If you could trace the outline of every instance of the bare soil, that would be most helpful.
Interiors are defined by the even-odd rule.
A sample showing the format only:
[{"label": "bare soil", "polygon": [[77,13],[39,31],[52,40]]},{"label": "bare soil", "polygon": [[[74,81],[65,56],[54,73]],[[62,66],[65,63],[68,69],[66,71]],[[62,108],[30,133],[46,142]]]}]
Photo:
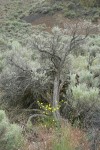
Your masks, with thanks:
[{"label": "bare soil", "polygon": [[64,15],[60,13],[56,13],[53,15],[42,14],[38,14],[32,15],[32,14],[23,18],[26,22],[30,23],[34,26],[39,25],[45,25],[47,29],[47,31],[50,31],[53,26],[59,26],[61,28],[65,28],[66,26],[67,25],[71,27],[72,26],[78,23],[79,23],[79,24],[82,28],[81,28],[81,32],[82,34],[84,33],[84,29],[82,29],[84,28],[86,24],[90,24],[92,28],[91,33],[92,34],[100,34],[100,30],[98,26],[100,25],[100,18],[97,23],[92,23],[91,20],[79,19],[81,18],[75,19],[69,19],[63,16]]}]

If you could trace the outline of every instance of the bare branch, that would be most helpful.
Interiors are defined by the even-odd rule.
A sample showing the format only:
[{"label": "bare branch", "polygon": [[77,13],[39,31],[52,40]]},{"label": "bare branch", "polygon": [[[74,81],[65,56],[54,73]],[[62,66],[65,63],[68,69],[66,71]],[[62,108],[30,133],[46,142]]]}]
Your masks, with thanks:
[{"label": "bare branch", "polygon": [[13,66],[14,65],[17,69],[18,68],[23,71],[25,72],[26,71],[30,71],[32,74],[33,71],[28,69],[28,68],[25,69],[13,61],[13,59],[9,59],[9,60]]},{"label": "bare branch", "polygon": [[41,117],[47,117],[47,115],[41,114],[35,114],[31,116],[30,116],[28,120],[29,121],[33,120],[32,119],[32,118]]},{"label": "bare branch", "polygon": [[[72,39],[70,41],[69,46],[66,46],[66,51],[63,61],[62,59],[61,67],[62,67],[66,59],[66,58],[71,51],[79,44],[82,42],[80,41],[84,41],[87,37],[89,35],[89,31],[87,27],[86,29],[86,33],[84,37],[82,38],[83,37],[79,37],[81,36],[76,34],[77,32],[77,30],[73,31]],[[78,23],[76,26],[76,30],[77,28]]]}]

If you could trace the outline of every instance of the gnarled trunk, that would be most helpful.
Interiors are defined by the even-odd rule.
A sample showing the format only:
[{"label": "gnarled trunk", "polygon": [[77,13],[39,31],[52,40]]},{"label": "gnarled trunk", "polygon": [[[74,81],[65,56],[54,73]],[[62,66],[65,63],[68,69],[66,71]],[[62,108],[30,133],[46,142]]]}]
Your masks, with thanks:
[{"label": "gnarled trunk", "polygon": [[53,107],[54,109],[53,114],[56,121],[59,121],[60,119],[60,113],[58,108],[59,106],[59,84],[60,78],[60,74],[59,73],[55,75],[54,82],[53,96]]}]

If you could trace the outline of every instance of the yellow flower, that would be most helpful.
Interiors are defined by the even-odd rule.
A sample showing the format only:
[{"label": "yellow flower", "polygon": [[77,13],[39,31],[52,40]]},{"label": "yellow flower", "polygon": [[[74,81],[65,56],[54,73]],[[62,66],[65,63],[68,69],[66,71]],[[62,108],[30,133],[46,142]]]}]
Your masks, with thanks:
[{"label": "yellow flower", "polygon": [[47,109],[52,110],[52,108],[50,107]]}]

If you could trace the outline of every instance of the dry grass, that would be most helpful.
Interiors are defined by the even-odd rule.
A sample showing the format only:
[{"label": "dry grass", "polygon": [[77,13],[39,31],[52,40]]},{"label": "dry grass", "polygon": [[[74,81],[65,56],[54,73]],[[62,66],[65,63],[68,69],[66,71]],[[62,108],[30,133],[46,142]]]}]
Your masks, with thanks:
[{"label": "dry grass", "polygon": [[61,140],[64,139],[63,147],[64,146],[66,150],[70,150],[66,147],[69,146],[71,150],[75,150],[75,148],[80,147],[81,147],[82,150],[89,150],[89,145],[87,141],[86,134],[84,132],[77,128],[72,127],[70,124],[62,124],[61,128],[57,129],[53,128],[48,129],[45,127],[41,126],[37,127],[36,135],[31,134],[33,135],[30,136],[36,136],[37,134],[37,137],[35,138],[32,137],[33,141],[31,140],[32,141],[27,140],[25,145],[22,150],[55,150],[54,148],[54,144],[58,144],[61,143]]}]

